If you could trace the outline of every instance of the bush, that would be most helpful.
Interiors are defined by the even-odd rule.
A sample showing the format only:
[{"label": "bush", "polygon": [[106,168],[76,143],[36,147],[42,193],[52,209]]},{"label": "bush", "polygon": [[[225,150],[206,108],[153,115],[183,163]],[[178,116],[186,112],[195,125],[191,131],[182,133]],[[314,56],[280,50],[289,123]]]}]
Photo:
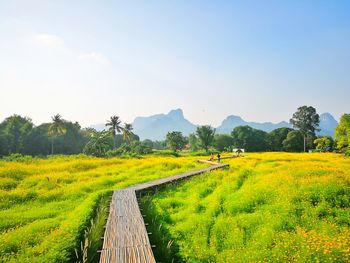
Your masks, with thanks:
[{"label": "bush", "polygon": [[350,156],[350,148],[348,148],[345,152],[346,157],[347,156]]},{"label": "bush", "polygon": [[329,152],[333,149],[334,145],[334,141],[332,137],[328,136],[323,136],[314,140],[314,144],[316,145],[316,150],[320,151],[321,152]]},{"label": "bush", "polygon": [[134,141],[129,144],[123,144],[118,148],[114,150],[110,150],[106,152],[106,156],[108,157],[119,156],[125,156],[125,155],[134,157],[138,155],[143,155],[152,153],[152,150],[147,143],[145,143],[137,141]]},{"label": "bush", "polygon": [[3,157],[4,162],[5,161],[18,162],[30,162],[35,159],[37,159],[33,157],[28,155],[23,155],[19,153],[15,153],[13,154],[12,154],[8,156]]}]

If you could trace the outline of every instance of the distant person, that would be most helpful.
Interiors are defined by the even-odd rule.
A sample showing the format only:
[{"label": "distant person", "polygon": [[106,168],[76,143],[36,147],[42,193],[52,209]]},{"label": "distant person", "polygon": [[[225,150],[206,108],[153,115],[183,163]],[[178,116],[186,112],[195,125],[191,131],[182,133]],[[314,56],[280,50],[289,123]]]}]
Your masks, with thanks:
[{"label": "distant person", "polygon": [[210,159],[210,161],[214,161],[214,154],[212,152]]},{"label": "distant person", "polygon": [[217,155],[218,163],[220,163],[220,159],[221,157],[219,152]]},{"label": "distant person", "polygon": [[238,150],[237,148],[236,154],[238,158],[242,152],[243,151],[239,148]]}]

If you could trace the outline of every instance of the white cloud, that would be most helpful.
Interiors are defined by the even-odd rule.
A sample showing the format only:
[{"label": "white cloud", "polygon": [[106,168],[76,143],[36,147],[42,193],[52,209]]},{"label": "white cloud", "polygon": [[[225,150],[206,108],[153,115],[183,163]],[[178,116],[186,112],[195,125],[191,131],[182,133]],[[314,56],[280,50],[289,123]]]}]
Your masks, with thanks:
[{"label": "white cloud", "polygon": [[60,47],[64,45],[64,40],[60,37],[56,35],[50,34],[34,34],[36,35],[32,35],[30,38],[33,43],[49,47]]},{"label": "white cloud", "polygon": [[111,63],[111,62],[107,57],[100,53],[96,52],[88,52],[90,53],[85,53],[80,55],[79,58],[80,60],[87,61],[95,62],[101,64],[106,65],[110,65]]}]

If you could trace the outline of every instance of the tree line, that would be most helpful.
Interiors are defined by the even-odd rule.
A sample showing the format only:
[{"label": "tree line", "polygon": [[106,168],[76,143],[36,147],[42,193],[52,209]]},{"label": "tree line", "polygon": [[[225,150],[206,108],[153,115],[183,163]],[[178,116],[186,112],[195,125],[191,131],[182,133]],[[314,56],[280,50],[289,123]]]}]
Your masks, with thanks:
[{"label": "tree line", "polygon": [[195,133],[191,134],[186,138],[179,132],[171,132],[167,134],[166,140],[169,147],[175,151],[179,150],[188,145],[191,150],[196,151],[200,149],[215,151],[231,151],[235,148],[240,148],[250,152],[273,151],[300,152],[306,151],[312,149],[323,152],[336,150],[350,155],[350,114],[344,114],[341,118],[338,126],[335,132],[335,140],[330,136],[316,136],[316,131],[319,131],[319,116],[316,111],[312,106],[303,106],[298,108],[290,120],[294,128],[278,128],[268,133],[262,130],[256,129],[249,126],[239,126],[233,129],[230,135],[226,134],[215,134],[215,129],[210,126],[199,126]]},{"label": "tree line", "polygon": [[63,120],[59,114],[52,117],[52,121],[49,123],[44,123],[38,126],[35,126],[30,118],[14,115],[7,118],[0,124],[0,155],[2,156],[17,153],[36,156],[45,156],[51,154],[76,154],[81,153],[85,145],[89,139],[89,132],[81,127],[77,122],[74,123],[69,121]]},{"label": "tree line", "polygon": [[314,108],[310,106],[303,106],[298,108],[290,120],[294,128],[278,128],[268,133],[248,126],[239,126],[233,129],[231,134],[215,134],[215,129],[207,125],[197,127],[196,132],[186,137],[179,131],[168,132],[165,141],[140,140],[138,136],[134,134],[132,124],[123,123],[118,116],[112,116],[106,123],[107,130],[100,131],[90,128],[81,128],[78,122],[67,121],[57,114],[52,117],[50,122],[35,126],[30,118],[14,115],[7,118],[0,124],[0,157],[18,153],[23,155],[44,156],[55,154],[77,154],[82,153],[95,156],[116,156],[128,154],[132,155],[152,153],[152,149],[171,149],[175,151],[186,149],[197,151],[202,149],[206,151],[231,151],[235,148],[242,148],[249,152],[274,151],[301,152],[310,149],[315,149],[319,151],[337,151],[346,153],[350,156],[350,114],[343,115],[335,132],[335,140],[328,136],[316,137],[319,123],[319,116]]},{"label": "tree line", "polygon": [[150,149],[139,141],[139,137],[132,132],[132,125],[127,123],[122,125],[118,116],[113,116],[106,122],[106,126],[110,129],[99,132],[91,128],[86,128],[82,129],[78,122],[74,123],[63,119],[58,113],[51,118],[51,122],[35,126],[30,118],[14,115],[7,118],[0,124],[0,156],[5,156],[13,154],[19,154],[35,156],[45,156],[55,154],[64,154],[66,155],[83,153],[96,156],[116,155],[134,151],[140,154],[148,153]]}]

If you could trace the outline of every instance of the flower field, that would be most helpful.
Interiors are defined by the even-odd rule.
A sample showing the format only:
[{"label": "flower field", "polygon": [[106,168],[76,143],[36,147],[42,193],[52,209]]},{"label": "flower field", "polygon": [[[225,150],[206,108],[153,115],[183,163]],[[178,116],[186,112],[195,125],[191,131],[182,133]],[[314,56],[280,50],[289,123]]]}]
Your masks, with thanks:
[{"label": "flower field", "polygon": [[329,154],[260,153],[262,154],[248,154],[244,157],[229,160],[230,168],[202,175],[176,185],[170,185],[156,194],[150,193],[142,199],[143,212],[149,219],[149,232],[152,232],[151,243],[158,245],[154,256],[163,262],[191,262],[350,262],[350,159],[340,155]]},{"label": "flower field", "polygon": [[127,159],[117,158],[104,159],[81,156],[72,156],[68,157],[62,156],[43,160],[39,159],[32,159],[20,161],[0,161],[0,262],[76,262],[75,249],[79,249],[84,232],[88,226],[102,197],[107,197],[111,194],[112,190],[139,183],[195,169],[203,166],[196,163],[197,157],[151,157]]}]

